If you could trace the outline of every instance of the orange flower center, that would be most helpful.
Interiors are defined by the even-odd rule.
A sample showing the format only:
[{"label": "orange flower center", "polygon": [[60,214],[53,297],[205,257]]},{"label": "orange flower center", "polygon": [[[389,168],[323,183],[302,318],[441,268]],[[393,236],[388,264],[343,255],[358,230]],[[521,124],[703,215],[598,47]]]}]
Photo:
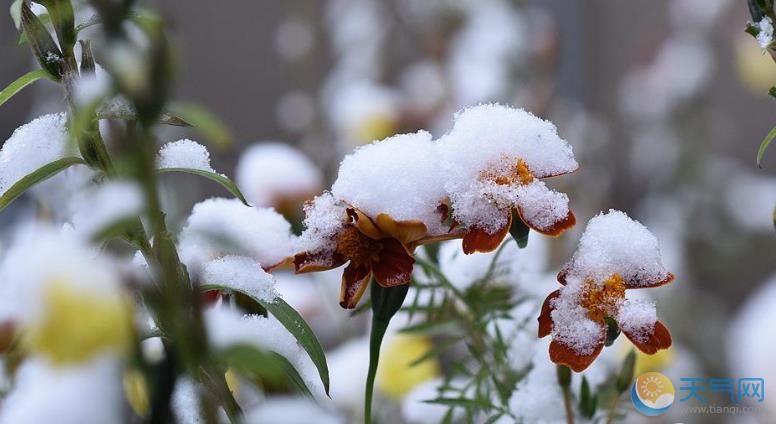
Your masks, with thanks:
[{"label": "orange flower center", "polygon": [[530,184],[535,178],[530,171],[526,163],[522,159],[518,159],[506,175],[496,173],[492,171],[485,171],[481,174],[481,178],[487,180],[495,182],[498,185],[511,185],[515,184],[524,185]]},{"label": "orange flower center", "polygon": [[613,274],[600,285],[596,284],[593,280],[589,279],[584,282],[582,289],[582,299],[580,303],[588,312],[588,317],[593,320],[598,321],[603,321],[605,317],[616,315],[617,309],[621,301],[625,299],[625,282],[619,274]]},{"label": "orange flower center", "polygon": [[363,234],[355,227],[351,225],[347,225],[339,234],[336,241],[337,242],[336,251],[345,258],[356,264],[364,264],[371,260],[376,260],[379,253],[382,249],[382,245],[379,241],[371,239]]}]

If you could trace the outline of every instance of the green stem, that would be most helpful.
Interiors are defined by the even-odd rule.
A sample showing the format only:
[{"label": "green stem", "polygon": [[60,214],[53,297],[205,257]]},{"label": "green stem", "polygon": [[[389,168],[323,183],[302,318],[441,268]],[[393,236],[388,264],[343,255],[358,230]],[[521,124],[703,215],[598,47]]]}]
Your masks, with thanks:
[{"label": "green stem", "polygon": [[391,319],[401,307],[406,297],[409,288],[409,284],[402,285],[391,287],[381,287],[373,277],[371,283],[372,324],[370,338],[370,361],[366,384],[365,393],[364,423],[368,424],[371,423],[371,414],[374,383],[378,366],[380,349],[383,338]]},{"label": "green stem", "polygon": [[574,424],[574,415],[572,407],[570,389],[569,387],[563,387],[562,390],[567,424]]},{"label": "green stem", "polygon": [[616,413],[619,402],[620,395],[615,395],[612,400],[607,416],[607,418],[606,423],[609,424],[613,423],[615,418]]},{"label": "green stem", "polygon": [[389,321],[374,319],[372,321],[370,337],[370,359],[365,391],[364,420],[365,424],[371,423],[371,412],[374,387],[374,383],[378,366],[381,344],[387,329]]}]

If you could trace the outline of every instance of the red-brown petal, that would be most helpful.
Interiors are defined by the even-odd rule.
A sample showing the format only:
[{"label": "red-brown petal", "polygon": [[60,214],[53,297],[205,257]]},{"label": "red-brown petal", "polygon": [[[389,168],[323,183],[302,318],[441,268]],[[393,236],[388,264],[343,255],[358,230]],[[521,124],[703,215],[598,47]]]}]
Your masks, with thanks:
[{"label": "red-brown petal", "polygon": [[627,337],[638,349],[647,354],[653,354],[660,350],[669,348],[673,342],[669,331],[661,322],[657,321],[655,324],[653,331],[644,341],[631,336],[628,332],[623,329],[622,331]]},{"label": "red-brown petal", "polygon": [[293,259],[294,267],[296,273],[318,272],[336,268],[344,264],[347,261],[340,255],[335,253],[321,254],[311,254],[308,252],[303,252],[295,255]]},{"label": "red-brown petal", "polygon": [[607,328],[602,324],[601,329],[602,333],[597,344],[591,353],[584,355],[578,353],[575,349],[557,341],[552,341],[549,348],[550,358],[552,362],[567,366],[576,372],[580,372],[587,368],[595,359],[600,353],[604,346],[606,338],[605,332]]},{"label": "red-brown petal", "polygon": [[560,290],[556,290],[548,295],[543,304],[541,310],[540,316],[537,318],[539,323],[538,336],[539,338],[543,338],[551,333],[553,322],[552,323],[551,312],[553,311],[552,300],[560,296]]},{"label": "red-brown petal", "polygon": [[377,282],[383,287],[390,287],[400,285],[409,284],[413,267],[415,261],[413,255],[406,249],[402,243],[395,239],[391,238],[385,238],[380,240],[382,247],[377,259],[373,261],[371,265]]},{"label": "red-brown petal", "polygon": [[522,221],[533,230],[545,235],[556,237],[558,236],[568,229],[572,227],[576,224],[576,219],[574,214],[570,209],[566,217],[556,222],[549,227],[544,228],[540,228],[534,223],[526,219],[520,207],[518,207],[518,212]]},{"label": "red-brown petal", "polygon": [[633,279],[626,280],[626,288],[630,289],[651,288],[662,286],[670,283],[676,278],[672,273],[668,273],[667,277],[661,280],[650,282],[645,282]]},{"label": "red-brown petal", "polygon": [[566,263],[568,264],[563,265],[557,275],[557,280],[560,284],[565,285],[567,284],[566,278],[569,272],[571,267],[570,263]]},{"label": "red-brown petal", "polygon": [[345,269],[343,273],[341,286],[340,299],[340,306],[346,309],[351,309],[355,308],[368,285],[371,275],[371,271],[368,265],[363,264],[357,265],[350,263]]},{"label": "red-brown petal", "polygon": [[507,211],[506,221],[505,225],[492,234],[482,229],[475,227],[468,229],[463,239],[463,250],[465,254],[471,254],[475,252],[487,253],[496,250],[504,239],[509,231],[512,223],[511,211]]}]

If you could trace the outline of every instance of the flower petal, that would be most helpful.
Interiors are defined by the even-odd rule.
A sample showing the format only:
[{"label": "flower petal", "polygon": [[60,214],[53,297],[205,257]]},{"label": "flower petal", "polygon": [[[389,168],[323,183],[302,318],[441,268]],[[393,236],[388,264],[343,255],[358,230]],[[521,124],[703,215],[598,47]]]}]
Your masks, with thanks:
[{"label": "flower petal", "polygon": [[540,338],[544,337],[550,334],[552,329],[553,321],[552,323],[551,313],[554,308],[551,301],[556,298],[560,296],[560,290],[555,290],[547,296],[542,306],[540,316],[537,318],[539,323],[538,336]]},{"label": "flower petal", "polygon": [[293,258],[293,261],[296,273],[319,272],[336,268],[344,264],[347,261],[339,255],[333,252],[327,253],[328,252],[313,254],[306,252],[296,254]]},{"label": "flower petal", "polygon": [[673,342],[669,331],[661,322],[657,321],[651,334],[650,334],[645,338],[638,338],[634,337],[623,329],[622,331],[627,337],[638,349],[647,354],[653,354],[660,350],[669,348]]},{"label": "flower petal", "polygon": [[375,240],[377,240],[383,237],[382,233],[375,223],[365,214],[359,210],[354,208],[348,208],[348,215],[350,216],[354,223],[361,233]]},{"label": "flower petal", "polygon": [[410,284],[410,279],[413,267],[415,261],[413,256],[402,243],[395,239],[391,238],[385,238],[380,240],[383,246],[376,260],[372,261],[371,266],[378,284],[383,287],[389,287],[406,284]]},{"label": "flower petal", "polygon": [[643,281],[632,279],[625,280],[626,288],[631,289],[650,288],[657,287],[671,283],[675,278],[675,277],[672,273],[668,273],[666,277],[660,280],[652,281]]},{"label": "flower petal", "polygon": [[372,274],[369,266],[364,264],[358,265],[351,263],[344,269],[341,286],[340,299],[340,306],[346,309],[351,309],[355,308],[367,287]]},{"label": "flower petal", "polygon": [[556,237],[558,236],[568,229],[572,227],[576,224],[576,219],[574,214],[570,209],[565,218],[557,221],[548,227],[540,228],[536,222],[526,218],[521,207],[518,207],[518,212],[524,223],[532,229],[544,235]]},{"label": "flower petal", "polygon": [[394,220],[390,215],[382,213],[377,215],[375,222],[377,226],[384,236],[391,237],[398,240],[404,244],[409,245],[423,238],[428,232],[426,225],[421,221],[416,220],[398,221]]},{"label": "flower petal", "polygon": [[567,366],[576,372],[580,372],[587,368],[595,359],[600,353],[604,346],[606,338],[606,326],[601,324],[601,336],[593,351],[587,354],[583,355],[579,353],[573,348],[557,341],[553,340],[550,345],[549,350],[551,362]]},{"label": "flower petal", "polygon": [[507,216],[505,225],[492,234],[475,226],[468,230],[463,239],[463,250],[465,254],[471,254],[475,252],[487,253],[496,250],[508,233],[512,223],[511,211],[507,211]]}]

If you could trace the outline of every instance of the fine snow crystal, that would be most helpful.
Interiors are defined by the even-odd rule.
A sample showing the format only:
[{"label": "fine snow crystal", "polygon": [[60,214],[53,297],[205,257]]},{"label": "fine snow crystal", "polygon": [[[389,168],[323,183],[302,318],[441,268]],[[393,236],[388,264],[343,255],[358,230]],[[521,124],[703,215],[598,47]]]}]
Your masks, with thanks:
[{"label": "fine snow crystal", "polygon": [[206,147],[194,141],[188,139],[184,139],[178,141],[167,143],[159,151],[157,162],[158,169],[181,168],[186,168],[215,173],[215,171],[210,164],[210,155]]}]

